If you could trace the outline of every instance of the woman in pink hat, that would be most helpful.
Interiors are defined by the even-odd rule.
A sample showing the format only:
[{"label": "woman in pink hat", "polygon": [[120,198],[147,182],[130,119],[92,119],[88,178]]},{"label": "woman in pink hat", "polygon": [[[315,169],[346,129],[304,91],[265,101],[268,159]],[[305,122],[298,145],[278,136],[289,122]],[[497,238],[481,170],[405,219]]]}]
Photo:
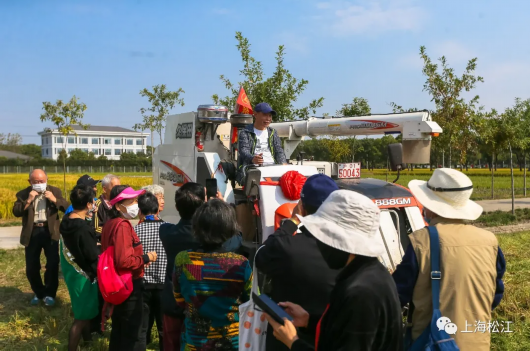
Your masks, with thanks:
[{"label": "woman in pink hat", "polygon": [[136,191],[125,185],[120,185],[113,188],[110,195],[111,219],[105,223],[101,237],[102,248],[103,252],[110,246],[114,246],[114,256],[116,269],[120,271],[130,270],[133,278],[133,290],[131,294],[123,303],[115,306],[112,315],[112,328],[110,339],[109,350],[146,350],[145,339],[141,337],[143,309],[143,286],[144,266],[157,260],[156,252],[150,252],[144,255],[142,245],[129,220],[138,216],[138,196],[143,194],[145,190]]}]

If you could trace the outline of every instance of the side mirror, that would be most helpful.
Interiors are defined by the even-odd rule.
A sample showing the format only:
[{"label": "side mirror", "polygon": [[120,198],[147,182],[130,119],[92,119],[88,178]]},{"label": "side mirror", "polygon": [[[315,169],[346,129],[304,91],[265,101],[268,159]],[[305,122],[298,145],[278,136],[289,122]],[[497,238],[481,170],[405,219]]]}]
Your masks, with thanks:
[{"label": "side mirror", "polygon": [[403,147],[401,143],[393,143],[395,144],[390,144],[388,145],[388,149],[389,159],[392,172],[393,171],[398,171],[403,169],[406,168],[406,164],[403,164]]},{"label": "side mirror", "polygon": [[258,169],[247,169],[246,173],[246,177],[244,190],[247,197],[257,197],[259,194],[259,188],[261,177],[261,171]]}]

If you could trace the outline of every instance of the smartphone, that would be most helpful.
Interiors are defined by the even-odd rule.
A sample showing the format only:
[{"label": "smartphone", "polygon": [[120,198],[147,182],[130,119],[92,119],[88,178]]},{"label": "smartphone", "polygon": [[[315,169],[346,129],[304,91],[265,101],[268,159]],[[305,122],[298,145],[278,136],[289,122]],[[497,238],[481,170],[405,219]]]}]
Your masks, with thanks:
[{"label": "smartphone", "polygon": [[214,198],[217,196],[217,190],[218,192],[217,183],[217,179],[213,178],[209,178],[211,179],[206,179],[206,185],[207,199]]},{"label": "smartphone", "polygon": [[274,320],[284,326],[284,322],[283,318],[287,318],[288,320],[292,322],[293,318],[271,299],[265,294],[257,295],[254,293],[252,293],[252,299],[254,303],[266,313],[271,316]]}]

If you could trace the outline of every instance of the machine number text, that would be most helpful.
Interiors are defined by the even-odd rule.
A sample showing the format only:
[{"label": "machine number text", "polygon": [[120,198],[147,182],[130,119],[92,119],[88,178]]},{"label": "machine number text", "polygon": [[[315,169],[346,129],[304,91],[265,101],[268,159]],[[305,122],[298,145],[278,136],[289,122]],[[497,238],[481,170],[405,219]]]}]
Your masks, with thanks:
[{"label": "machine number text", "polygon": [[360,163],[342,163],[338,164],[338,177],[339,179],[346,178],[360,178],[361,174]]},{"label": "machine number text", "polygon": [[176,134],[176,139],[188,139],[192,138],[192,133],[193,123],[180,123],[177,125]]},{"label": "machine number text", "polygon": [[160,179],[166,180],[171,182],[174,183],[184,183],[184,178],[182,175],[172,172],[160,172]]},{"label": "machine number text", "polygon": [[407,205],[411,204],[411,199],[409,198],[398,198],[396,199],[381,199],[375,200],[375,204],[378,206],[384,206],[403,205]]}]

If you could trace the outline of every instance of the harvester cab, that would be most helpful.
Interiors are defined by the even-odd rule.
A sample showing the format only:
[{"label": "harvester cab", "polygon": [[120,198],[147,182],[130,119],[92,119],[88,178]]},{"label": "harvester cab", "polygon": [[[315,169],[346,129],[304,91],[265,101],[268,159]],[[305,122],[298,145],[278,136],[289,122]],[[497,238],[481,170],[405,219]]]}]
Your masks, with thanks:
[{"label": "harvester cab", "polygon": [[168,116],[163,144],[156,148],[153,157],[153,182],[163,186],[167,195],[163,216],[166,221],[175,223],[180,219],[175,207],[173,195],[179,187],[188,182],[206,183],[206,179],[213,178],[217,179],[218,188],[225,200],[234,206],[243,236],[243,246],[251,260],[257,248],[275,231],[282,219],[289,217],[296,202],[287,198],[278,184],[279,179],[288,171],[296,171],[307,177],[321,172],[333,178],[340,188],[358,192],[372,199],[381,210],[380,238],[387,250],[380,259],[391,272],[400,262],[408,242],[408,234],[425,226],[422,215],[421,206],[407,188],[377,179],[360,178],[360,163],[338,163],[322,161],[305,161],[303,155],[291,155],[304,137],[315,137],[323,135],[347,136],[360,135],[394,134],[401,133],[403,143],[389,146],[389,156],[393,170],[400,170],[407,163],[420,164],[429,162],[431,138],[442,132],[438,124],[432,121],[428,112],[420,112],[354,117],[328,118],[311,118],[307,120],[276,123],[270,124],[283,139],[285,156],[290,160],[288,165],[276,165],[248,168],[240,185],[235,182],[238,152],[238,131],[254,123],[252,115],[230,114],[225,106],[201,105],[197,111]]}]

